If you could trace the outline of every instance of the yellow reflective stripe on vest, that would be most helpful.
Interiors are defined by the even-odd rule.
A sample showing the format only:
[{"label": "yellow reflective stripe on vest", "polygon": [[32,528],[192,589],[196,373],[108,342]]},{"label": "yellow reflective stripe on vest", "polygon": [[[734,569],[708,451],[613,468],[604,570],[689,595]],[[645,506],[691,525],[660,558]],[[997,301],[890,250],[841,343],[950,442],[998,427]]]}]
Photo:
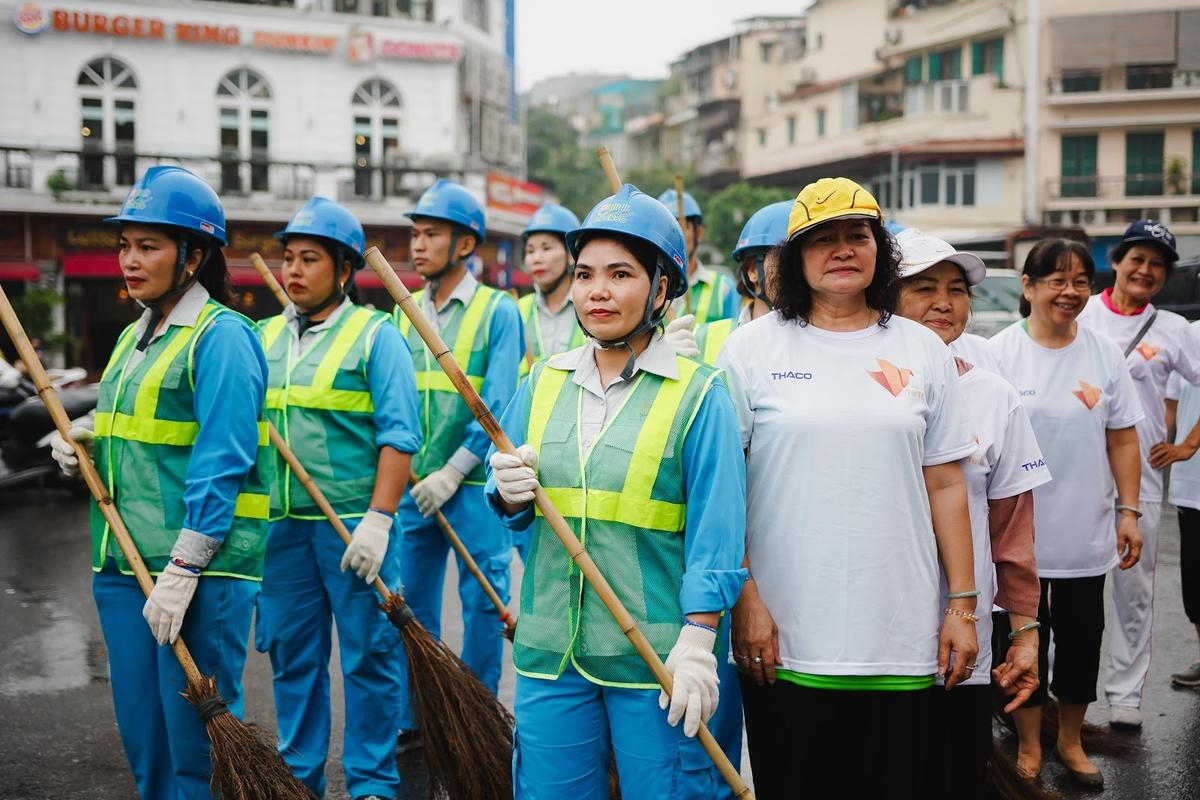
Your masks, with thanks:
[{"label": "yellow reflective stripe on vest", "polygon": [[236,496],[234,515],[240,517],[267,520],[269,516],[269,495],[263,494],[241,493]]},{"label": "yellow reflective stripe on vest", "polygon": [[715,293],[714,289],[716,282],[720,279],[718,275],[714,275],[712,283],[701,283],[699,295],[695,304],[694,311],[695,317],[698,321],[703,322],[707,320],[710,307]]},{"label": "yellow reflective stripe on vest", "polygon": [[101,382],[106,378],[115,365],[121,361],[129,347],[133,346],[134,342],[134,337],[133,335],[136,324],[131,324],[124,330],[120,336],[108,363],[101,376]]},{"label": "yellow reflective stripe on vest", "polygon": [[136,415],[98,411],[95,415],[95,435],[111,437],[148,444],[186,446],[194,444],[199,431],[199,424],[195,422],[182,422],[143,418]]},{"label": "yellow reflective stripe on vest", "polygon": [[[374,410],[371,392],[333,388],[339,367],[365,328],[372,323],[383,324],[386,320],[361,307],[355,307],[347,312],[347,317],[340,326],[326,333],[334,338],[314,371],[311,385],[292,384],[266,389],[266,408],[281,410],[288,406],[334,411],[370,413]],[[281,316],[269,320],[263,335],[264,350],[269,351],[287,327],[287,320]],[[293,343],[287,345],[290,349]]]},{"label": "yellow reflective stripe on vest", "polygon": [[727,318],[708,323],[705,332],[704,350],[702,354],[702,360],[709,365],[714,365],[724,343],[728,338],[733,329],[734,321]]},{"label": "yellow reflective stripe on vest", "polygon": [[[472,375],[468,372],[476,336],[493,302],[500,293],[481,284],[477,288],[470,302],[466,307],[462,321],[458,329],[452,351],[455,360],[461,369],[466,373],[478,391],[482,386],[483,376]],[[435,369],[417,370],[416,381],[418,391],[427,390],[458,393],[439,366]],[[399,311],[402,316],[398,322],[401,332],[407,339],[412,327],[411,321]],[[437,364],[426,345],[423,366],[430,367]],[[420,305],[425,295],[423,290],[414,295],[414,300]]]},{"label": "yellow reflective stripe on vest", "polygon": [[323,410],[368,413],[373,412],[373,402],[370,393],[351,390],[327,389],[298,385],[292,385],[286,388],[282,387],[268,389],[266,396],[266,407],[275,410],[283,410],[286,405],[296,407]]},{"label": "yellow reflective stripe on vest", "polygon": [[535,359],[540,358],[545,355],[545,349],[541,334],[539,317],[536,306],[536,293],[531,293],[520,298],[518,302],[518,307],[527,330],[532,334],[533,347],[533,355]]},{"label": "yellow reflective stripe on vest", "polygon": [[264,352],[269,351],[282,332],[286,329],[287,321],[281,314],[270,319],[262,329],[262,339]]},{"label": "yellow reflective stripe on vest", "polygon": [[[162,382],[165,374],[178,354],[191,343],[195,333],[205,327],[205,323],[218,307],[206,303],[191,330],[180,329],[147,371],[140,386],[134,402],[134,417],[148,421],[153,420],[157,411]],[[125,438],[121,428],[118,424],[115,428],[117,437]]]},{"label": "yellow reflective stripe on vest", "polygon": [[563,516],[571,518],[585,518],[595,521],[615,522],[637,527],[662,531],[682,531],[684,527],[686,510],[684,505],[635,496],[627,491],[617,492],[593,489],[545,488],[546,493]]},{"label": "yellow reflective stripe on vest", "polygon": [[[331,389],[339,366],[362,331],[375,315],[363,308],[353,308],[349,319],[345,320],[337,331],[333,340],[314,373],[311,385],[315,389],[324,388]],[[364,392],[367,396],[369,401],[369,393]]]},{"label": "yellow reflective stripe on vest", "polygon": [[526,442],[531,444],[536,450],[540,448],[546,425],[569,374],[567,370],[561,370],[546,366],[542,370],[534,389],[527,427]]}]

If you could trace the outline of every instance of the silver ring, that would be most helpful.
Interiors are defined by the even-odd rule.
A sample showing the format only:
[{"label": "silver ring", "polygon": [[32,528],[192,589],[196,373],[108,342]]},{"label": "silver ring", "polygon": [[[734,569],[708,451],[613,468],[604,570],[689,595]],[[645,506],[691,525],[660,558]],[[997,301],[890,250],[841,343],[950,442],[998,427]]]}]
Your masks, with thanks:
[{"label": "silver ring", "polygon": [[968,665],[964,668],[969,671],[973,671],[975,670],[977,666],[976,664],[971,664],[973,665]]},{"label": "silver ring", "polygon": [[763,662],[763,658],[760,656],[756,656],[752,659],[755,664],[760,664]]}]

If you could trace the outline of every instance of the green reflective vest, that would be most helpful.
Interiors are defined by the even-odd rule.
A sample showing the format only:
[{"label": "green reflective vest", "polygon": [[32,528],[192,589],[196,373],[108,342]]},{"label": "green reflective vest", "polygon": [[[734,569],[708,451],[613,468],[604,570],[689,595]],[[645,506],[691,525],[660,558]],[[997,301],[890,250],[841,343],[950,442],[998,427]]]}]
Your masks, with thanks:
[{"label": "green reflective vest", "polygon": [[[557,353],[546,353],[540,326],[540,317],[536,300],[536,293],[529,293],[518,300],[518,307],[524,323],[526,334],[527,354],[520,364],[518,376],[523,379],[528,373],[533,362]],[[582,346],[586,340],[586,336],[576,320],[568,345],[568,350]]]},{"label": "green reflective vest", "polygon": [[[467,427],[474,419],[471,409],[460,396],[408,319],[397,305],[392,315],[414,356],[417,389],[421,400],[422,445],[413,460],[412,469],[418,476],[425,476],[443,467],[465,439]],[[508,295],[496,289],[479,284],[470,302],[464,306],[458,304],[448,321],[442,325],[440,335],[451,351],[456,361],[477,391],[481,391],[487,367],[490,320],[495,308]],[[482,462],[464,480],[465,484],[484,485],[486,475]],[[425,292],[421,290],[413,294],[413,299],[421,306]]]},{"label": "green reflective vest", "polygon": [[735,327],[735,320],[726,318],[697,326],[696,332],[696,345],[700,352],[700,357],[703,362],[710,365],[714,365],[722,347]]},{"label": "green reflective vest", "polygon": [[[679,379],[671,380],[641,372],[624,401],[587,452],[579,439],[583,390],[571,380],[572,373],[539,361],[530,373],[531,404],[526,441],[539,452],[539,480],[660,657],[665,659],[676,642],[683,620],[679,595],[684,569],[684,533],[686,517],[683,452],[687,432],[718,372],[689,358],[677,357]],[[556,679],[570,661],[585,678],[600,684],[633,688],[658,688],[655,679],[539,512],[534,521],[513,654],[516,671],[529,677]]]},{"label": "green reflective vest", "polygon": [[[185,481],[192,449],[200,429],[193,410],[195,350],[201,336],[221,314],[231,314],[253,327],[253,322],[210,299],[192,327],[170,326],[167,332],[149,345],[141,363],[126,369],[136,342],[133,324],[122,332],[101,380],[95,417],[94,463],[151,574],[162,572],[183,524]],[[237,495],[231,529],[203,574],[260,580],[266,539],[271,465],[266,424],[260,417],[257,458]],[[107,556],[114,557],[122,574],[133,574],[95,502],[91,503],[92,567],[100,572]]]},{"label": "green reflective vest", "polygon": [[691,294],[691,307],[697,323],[702,323],[724,319],[724,311],[723,300],[726,283],[728,279],[720,272],[712,270],[713,278],[711,282],[694,284],[689,290]]},{"label": "green reflective vest", "polygon": [[[269,380],[266,398],[267,416],[299,458],[340,517],[361,517],[367,512],[373,492],[379,455],[375,437],[374,408],[368,384],[368,364],[376,330],[389,319],[384,313],[350,305],[328,329],[318,332],[318,339],[298,358],[293,338],[282,315],[261,322],[263,344],[269,367]],[[271,518],[322,519],[326,518],[282,457],[277,456],[275,481],[271,493]]]}]

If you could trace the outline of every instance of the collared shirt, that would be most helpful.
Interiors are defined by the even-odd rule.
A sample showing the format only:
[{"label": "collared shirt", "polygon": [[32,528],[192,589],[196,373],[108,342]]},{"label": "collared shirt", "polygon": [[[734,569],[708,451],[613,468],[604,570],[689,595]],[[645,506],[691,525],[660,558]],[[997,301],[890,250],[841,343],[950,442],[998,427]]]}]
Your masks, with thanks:
[{"label": "collared shirt", "polygon": [[541,291],[535,288],[537,323],[543,348],[543,354],[553,354],[562,353],[568,350],[572,335],[578,323],[569,290],[562,305],[556,312],[549,308],[546,298]]},{"label": "collared shirt", "polygon": [[309,327],[301,335],[299,325],[299,313],[293,303],[283,310],[282,314],[287,322],[287,328],[292,336],[292,352],[295,357],[303,356],[320,337],[320,333],[334,325],[339,318],[350,308],[355,304],[344,298],[341,303],[323,320]]},{"label": "collared shirt", "polygon": [[[724,381],[718,377],[702,402],[685,437],[682,462],[687,503],[685,527],[684,566],[679,595],[683,614],[710,612],[733,608],[748,572],[740,567],[744,550],[745,496],[745,467],[738,436],[736,416]],[[580,432],[589,447],[606,421],[618,412],[633,383],[616,378],[603,389],[595,361],[595,345],[591,340],[583,346],[549,359],[550,366],[573,371],[571,380],[583,389]],[[670,378],[679,377],[676,356],[661,334],[656,334],[636,360],[635,370]],[[526,442],[532,396],[525,380],[500,421],[515,443]],[[503,524],[513,530],[527,530],[535,518],[532,505],[511,518],[503,512],[490,468],[484,495]]]},{"label": "collared shirt", "polygon": [[581,432],[585,449],[590,448],[604,426],[620,408],[636,380],[637,373],[643,371],[669,379],[677,379],[679,375],[675,353],[662,334],[657,330],[648,345],[636,359],[634,373],[627,382],[618,375],[606,388],[602,386],[600,374],[594,355],[598,347],[591,339],[580,347],[550,358],[550,364],[557,368],[573,371],[572,382],[584,389],[581,417]]},{"label": "collared shirt", "polygon": [[[195,349],[193,408],[199,427],[185,477],[183,524],[171,554],[193,565],[207,566],[231,528],[236,497],[257,456],[258,421],[264,402],[268,367],[256,332],[235,314],[221,314],[205,331]],[[193,327],[210,296],[203,286],[196,282],[182,296],[153,337],[152,342],[164,335],[171,325]],[[148,308],[134,327],[135,339],[144,332],[152,314]],[[145,352],[134,351],[126,366],[127,371],[145,359]],[[131,476],[118,476],[125,479],[137,479]]]},{"label": "collared shirt", "polygon": [[[723,282],[721,294],[713,298],[707,318],[698,322],[704,322],[722,318],[736,318],[738,314],[738,295],[734,289],[735,283],[733,278]],[[717,271],[698,263],[695,272],[688,277],[688,293],[673,301],[673,307],[679,316],[686,313],[687,298],[691,298],[693,308],[691,312],[695,313],[696,286],[700,284],[713,285],[717,279]]]},{"label": "collared shirt", "polygon": [[437,290],[437,282],[430,282],[426,287],[422,302],[422,310],[434,323],[440,333],[443,326],[447,324],[456,312],[453,304],[456,299],[463,308],[470,303],[478,286],[478,282],[468,269],[440,308],[436,308],[434,297]]}]

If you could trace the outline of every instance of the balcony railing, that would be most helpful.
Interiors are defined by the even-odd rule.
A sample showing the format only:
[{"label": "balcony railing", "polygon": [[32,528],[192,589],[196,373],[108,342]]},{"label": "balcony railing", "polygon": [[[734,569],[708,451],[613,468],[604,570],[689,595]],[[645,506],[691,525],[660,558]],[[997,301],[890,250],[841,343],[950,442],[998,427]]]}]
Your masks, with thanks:
[{"label": "balcony railing", "polygon": [[1131,198],[1183,196],[1200,196],[1200,173],[1187,174],[1181,173],[1165,174],[1159,173],[1110,176],[1066,176],[1047,180],[1048,197],[1053,200],[1064,199],[1107,199],[1111,200]]},{"label": "balcony railing", "polygon": [[223,198],[248,197],[289,201],[306,199],[319,191],[336,192],[341,200],[378,200],[391,197],[413,197],[440,177],[463,181],[465,169],[445,164],[431,165],[393,161],[384,167],[362,160],[349,164],[320,164],[274,160],[261,153],[247,160],[228,153],[209,158],[139,153],[131,150],[111,152],[83,148],[78,150],[0,147],[0,189],[28,190],[37,194],[52,194],[60,200],[91,201],[79,193],[107,195],[111,199],[118,200],[147,168],[161,163],[185,166],[207,181]]},{"label": "balcony railing", "polygon": [[1089,93],[1108,92],[1136,92],[1148,90],[1179,90],[1200,89],[1200,71],[1179,69],[1172,65],[1127,65],[1100,69],[1066,70],[1048,77],[1048,93],[1053,96],[1085,96]]}]

